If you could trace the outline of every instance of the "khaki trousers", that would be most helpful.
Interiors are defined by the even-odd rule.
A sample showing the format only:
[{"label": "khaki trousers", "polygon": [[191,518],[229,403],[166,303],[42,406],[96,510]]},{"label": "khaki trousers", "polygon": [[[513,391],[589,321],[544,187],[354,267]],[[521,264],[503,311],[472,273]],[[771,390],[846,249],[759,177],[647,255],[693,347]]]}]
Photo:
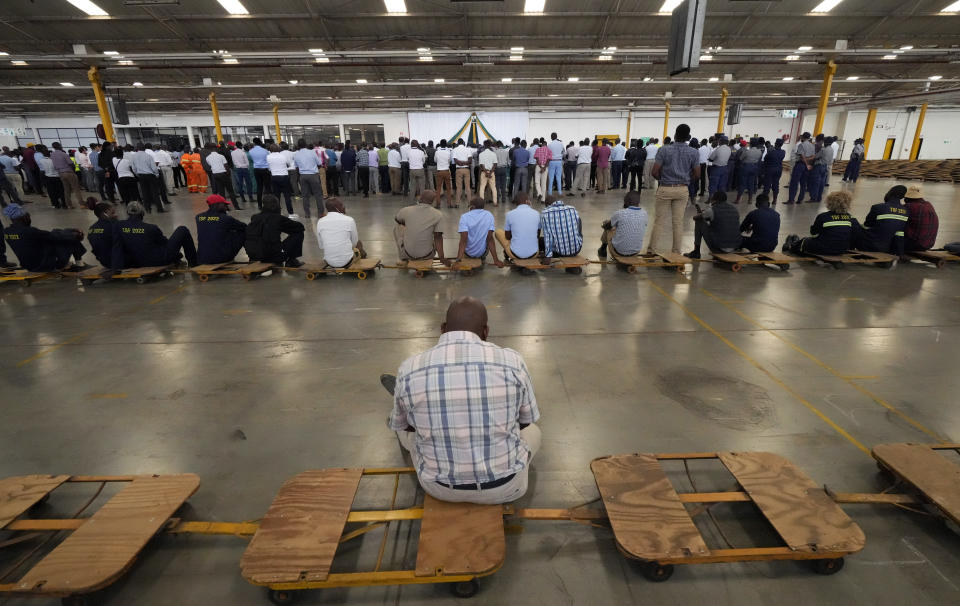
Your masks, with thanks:
[{"label": "khaki trousers", "polygon": [[479,180],[478,196],[485,199],[485,192],[488,185],[492,193],[492,201],[495,206],[498,205],[497,191],[496,186],[495,173],[491,172],[489,175],[481,168]]},{"label": "khaki trousers", "polygon": [[584,194],[589,187],[590,181],[590,173],[591,165],[587,163],[579,163],[576,168],[575,177],[572,190],[578,190]]},{"label": "khaki trousers", "polygon": [[546,196],[547,182],[549,171],[548,166],[540,166],[539,164],[535,166],[535,176],[534,180],[536,189],[536,195],[542,199]]},{"label": "khaki trousers", "polygon": [[389,167],[390,180],[390,184],[392,193],[397,194],[402,193],[401,185],[402,169],[395,167]]},{"label": "khaki trousers", "polygon": [[458,168],[456,171],[455,181],[456,179],[455,187],[456,187],[454,204],[459,206],[462,194],[464,196],[469,204],[470,194],[470,186],[471,170],[468,168]]},{"label": "khaki trousers", "polygon": [[672,223],[673,238],[671,250],[675,253],[680,253],[683,225],[684,211],[689,198],[688,186],[683,185],[675,186],[659,186],[656,193],[655,202],[655,212],[652,229],[652,237],[647,249],[652,252],[665,250],[663,243],[664,237],[668,227],[668,223]]},{"label": "khaki trousers", "polygon": [[329,197],[328,195],[326,173],[326,168],[321,166],[322,167],[318,167],[318,171],[322,192],[323,198]]},{"label": "khaki trousers", "polygon": [[450,204],[453,194],[452,178],[449,170],[440,170],[436,172],[436,193],[435,206],[440,207],[440,199],[443,195],[445,203]]},{"label": "khaki trousers", "polygon": [[609,189],[611,177],[611,169],[609,165],[605,167],[600,167],[598,166],[596,174],[596,187],[599,192],[603,192]]}]

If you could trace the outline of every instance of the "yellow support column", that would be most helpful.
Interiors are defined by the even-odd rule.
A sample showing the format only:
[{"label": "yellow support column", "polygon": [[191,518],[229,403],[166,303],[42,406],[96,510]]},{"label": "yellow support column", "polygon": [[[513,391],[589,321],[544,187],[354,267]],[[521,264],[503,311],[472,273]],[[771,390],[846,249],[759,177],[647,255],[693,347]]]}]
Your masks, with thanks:
[{"label": "yellow support column", "polygon": [[866,158],[870,143],[877,113],[877,108],[872,108],[868,110],[863,136],[864,158],[865,160]]},{"label": "yellow support column", "polygon": [[728,96],[728,91],[726,88],[722,88],[721,102],[718,120],[718,125],[716,133],[724,133],[724,122]]},{"label": "yellow support column", "polygon": [[631,121],[632,119],[632,109],[628,113],[627,121],[626,134],[625,147],[631,147],[630,142]]},{"label": "yellow support column", "polygon": [[99,72],[97,66],[91,66],[88,72],[88,78],[91,83],[104,131],[106,141],[115,142],[116,140],[109,111],[103,90]]},{"label": "yellow support column", "polygon": [[663,131],[663,140],[668,136],[668,126],[670,111],[670,103],[666,101],[665,106],[664,128]]},{"label": "yellow support column", "polygon": [[276,140],[277,144],[282,142],[279,119],[279,106],[277,103],[273,108],[273,113],[275,122],[276,134]]},{"label": "yellow support column", "polygon": [[825,69],[821,92],[818,104],[817,115],[813,135],[821,134],[827,108],[829,96],[832,84],[832,81],[837,69],[836,63],[832,59],[828,61]]},{"label": "yellow support column", "polygon": [[213,116],[217,140],[218,144],[223,141],[221,126],[215,92],[211,91],[209,95],[209,99]]},{"label": "yellow support column", "polygon": [[921,107],[910,153],[910,161],[916,161],[918,157],[920,141],[926,111],[928,106],[925,102]]}]

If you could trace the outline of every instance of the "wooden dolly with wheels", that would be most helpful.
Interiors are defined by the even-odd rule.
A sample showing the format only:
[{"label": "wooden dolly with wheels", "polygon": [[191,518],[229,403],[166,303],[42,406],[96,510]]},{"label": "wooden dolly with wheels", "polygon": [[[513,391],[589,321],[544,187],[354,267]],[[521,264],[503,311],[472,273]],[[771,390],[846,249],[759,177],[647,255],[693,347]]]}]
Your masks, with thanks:
[{"label": "wooden dolly with wheels", "polygon": [[537,269],[563,269],[568,273],[576,274],[578,275],[582,273],[583,267],[589,264],[589,260],[578,255],[570,257],[555,257],[551,259],[547,259],[539,256],[525,259],[519,259],[514,257],[512,252],[507,250],[510,260],[506,263],[511,266],[518,268],[523,275],[532,275]]},{"label": "wooden dolly with wheels", "polygon": [[[449,583],[455,595],[468,598],[479,590],[478,578],[493,574],[505,560],[504,506],[440,502],[427,495],[422,507],[376,511],[353,511],[352,507],[361,477],[390,474],[395,476],[394,501],[401,474],[414,474],[412,467],[391,469],[329,469],[303,472],[285,483],[261,521],[241,560],[242,575],[249,583],[267,587],[269,600],[275,604],[292,603],[300,590],[357,586]],[[330,572],[340,545],[367,532],[401,520],[421,520],[415,568],[408,570],[380,570],[387,529],[375,569],[367,572]],[[366,526],[344,533],[346,523],[362,523]]]},{"label": "wooden dolly with wheels", "polygon": [[[842,569],[844,556],[860,551],[866,542],[863,532],[820,487],[790,462],[774,454],[759,452],[721,452],[709,453],[615,455],[594,460],[591,465],[619,550],[628,557],[643,561],[643,575],[652,582],[666,581],[673,573],[673,565],[727,562],[784,560],[813,560],[818,574],[832,574]],[[692,519],[698,512],[687,510],[687,504],[714,504],[724,502],[752,502],[766,521],[776,530],[783,542],[782,546],[714,549],[708,546]],[[719,459],[742,488],[739,492],[677,493],[661,465],[661,461],[687,461],[696,459]]]},{"label": "wooden dolly with wheels", "polygon": [[956,262],[960,261],[960,255],[957,255],[943,249],[932,249],[924,251],[914,251],[907,254],[912,257],[934,264],[938,269],[942,269],[949,262]]},{"label": "wooden dolly with wheels", "polygon": [[876,494],[852,493],[830,493],[836,502],[855,504],[889,504],[897,506],[927,506],[933,509],[945,520],[960,526],[960,465],[939,454],[937,450],[952,450],[960,452],[960,443],[915,444],[909,443],[878,444],[871,451],[879,469],[894,480],[893,487],[904,485],[913,494],[886,492]]},{"label": "wooden dolly with wheels", "polygon": [[[135,268],[125,269],[111,277],[115,280],[133,280],[138,284],[143,284],[150,280],[166,276],[172,276],[173,265],[160,266]],[[103,267],[95,267],[76,274],[77,279],[84,283],[91,283],[104,278],[102,275],[107,269]]]},{"label": "wooden dolly with wheels", "polygon": [[347,267],[341,268],[335,268],[328,265],[312,264],[305,264],[299,267],[274,267],[278,270],[295,271],[304,272],[307,280],[313,281],[318,277],[325,274],[333,274],[337,275],[348,274],[354,274],[358,279],[363,280],[370,276],[374,275],[375,271],[382,266],[380,259],[368,259],[359,259]]},{"label": "wooden dolly with wheels", "polygon": [[829,264],[835,269],[840,269],[849,264],[864,264],[879,265],[885,268],[893,268],[896,263],[897,257],[886,253],[857,251],[848,251],[848,253],[843,255],[824,255],[805,252],[805,254],[815,260],[819,260]]},{"label": "wooden dolly with wheels", "polygon": [[470,276],[483,267],[484,263],[482,259],[474,258],[466,258],[458,263],[452,263],[451,266],[446,266],[437,259],[430,259],[412,260],[408,261],[406,265],[398,265],[397,268],[413,270],[417,278],[422,278],[427,274],[433,272],[448,272],[461,273],[466,276]]},{"label": "wooden dolly with wheels", "polygon": [[271,270],[273,264],[262,262],[253,262],[249,263],[226,263],[201,265],[190,268],[188,271],[196,275],[199,281],[206,282],[214,275],[241,275],[245,281],[250,281],[253,277],[258,277],[265,272]]},{"label": "wooden dolly with wheels", "polygon": [[58,277],[60,274],[56,272],[33,272],[23,269],[2,269],[0,272],[0,282],[18,282],[27,287],[31,286],[33,282],[49,278]]},{"label": "wooden dolly with wheels", "polygon": [[[60,597],[64,606],[80,606],[86,603],[86,595],[110,585],[126,572],[149,540],[162,530],[172,515],[199,488],[199,478],[192,474],[144,476],[21,476],[0,480],[0,530],[25,534],[5,542],[7,546],[37,538],[35,533],[73,531],[68,536],[12,582],[0,584],[0,596],[19,596]],[[34,519],[21,516],[48,498],[61,484],[76,482],[122,482],[128,483],[89,518]]]},{"label": "wooden dolly with wheels", "polygon": [[612,259],[612,263],[632,274],[636,272],[639,267],[660,267],[674,270],[678,272],[683,272],[685,268],[686,264],[692,263],[692,260],[681,254],[672,252],[639,254],[630,256],[621,255],[613,250],[611,245],[608,249]]},{"label": "wooden dolly with wheels", "polygon": [[784,271],[789,270],[791,262],[796,260],[796,258],[779,252],[766,252],[764,253],[712,253],[715,263],[719,265],[727,268],[734,272],[738,272],[746,265],[774,265]]}]

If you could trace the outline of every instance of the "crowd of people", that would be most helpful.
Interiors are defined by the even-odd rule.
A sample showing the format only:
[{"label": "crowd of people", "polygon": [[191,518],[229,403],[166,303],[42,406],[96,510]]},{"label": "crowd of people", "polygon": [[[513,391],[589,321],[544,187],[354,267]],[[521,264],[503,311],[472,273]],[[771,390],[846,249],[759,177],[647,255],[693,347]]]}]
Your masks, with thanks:
[{"label": "crowd of people", "polygon": [[[3,188],[12,202],[4,213],[14,223],[5,239],[28,270],[47,271],[82,261],[76,230],[19,230],[30,225],[21,192],[46,190],[55,208],[89,207],[98,216],[87,237],[100,264],[114,272],[130,267],[169,264],[184,259],[189,265],[230,262],[244,248],[250,260],[300,266],[304,228],[293,208],[293,197],[300,196],[306,219],[317,213],[316,233],[327,264],[339,269],[366,255],[354,219],[348,216],[339,195],[387,193],[414,197],[416,203],[396,213],[394,233],[400,261],[436,258],[448,265],[470,258],[487,259],[502,267],[496,243],[502,247],[504,260],[577,256],[585,242],[579,211],[562,196],[625,189],[623,207],[603,223],[598,255],[605,258],[609,247],[621,257],[670,249],[679,254],[687,204],[695,204],[694,247],[686,256],[699,259],[704,240],[711,252],[772,252],[779,244],[780,216],[775,210],[785,155],[781,138],[772,143],[757,136],[748,140],[717,135],[698,142],[682,123],[671,138],[638,140],[629,149],[618,139],[562,143],[555,133],[531,143],[516,137],[509,148],[491,139],[481,145],[420,143],[403,137],[390,145],[311,144],[301,139],[293,150],[287,143],[209,143],[200,149],[177,152],[149,144],[117,146],[108,143],[67,151],[58,143],[2,152]],[[788,236],[782,250],[796,253],[839,254],[851,249],[904,254],[934,246],[939,218],[918,187],[896,186],[861,223],[849,215],[851,197],[844,191],[827,196],[827,211],[817,216],[809,237]],[[835,154],[836,138],[803,133],[793,153],[788,204],[820,200]],[[186,226],[178,227],[168,238],[142,218],[154,210],[162,213],[179,186],[200,194],[212,189],[207,212],[196,215],[197,246]],[[443,247],[440,206],[458,207],[463,199],[469,204],[458,225],[459,242],[455,254],[447,255]],[[640,205],[640,190],[657,187],[651,238],[646,246],[648,214]],[[862,141],[857,140],[843,179],[855,181],[863,154]],[[516,204],[499,230],[485,204]],[[255,201],[258,211],[247,224],[226,214],[230,206],[239,211]],[[737,206],[744,194],[757,206],[741,220]],[[125,205],[127,220],[117,221],[116,196]],[[81,199],[81,190],[100,193],[102,201]],[[708,194],[707,208],[700,208],[698,198]],[[726,192],[738,192],[732,204]],[[672,226],[672,246],[665,242]]]}]

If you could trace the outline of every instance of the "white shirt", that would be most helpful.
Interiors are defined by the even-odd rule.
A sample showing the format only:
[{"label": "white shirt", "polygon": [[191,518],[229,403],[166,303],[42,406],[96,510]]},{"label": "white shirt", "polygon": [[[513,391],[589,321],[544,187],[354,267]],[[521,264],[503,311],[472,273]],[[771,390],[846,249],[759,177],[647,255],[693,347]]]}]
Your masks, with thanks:
[{"label": "white shirt", "polygon": [[151,149],[145,149],[144,151],[155,161],[153,162],[157,162],[156,156],[155,155],[155,151]]},{"label": "white shirt", "polygon": [[[453,149],[453,156],[454,160],[460,160],[458,161],[468,162],[471,160],[472,156],[471,150],[464,145],[460,145]],[[460,168],[459,164],[457,168]]]},{"label": "white shirt", "polygon": [[448,171],[451,163],[451,151],[447,148],[437,148],[435,152],[435,161],[439,171]]},{"label": "white shirt", "polygon": [[388,153],[388,168],[401,168],[401,155],[399,151],[395,149],[391,149]]},{"label": "white shirt", "polygon": [[592,160],[592,147],[589,145],[582,145],[579,149],[577,164],[590,164]]},{"label": "white shirt", "polygon": [[154,155],[155,159],[161,167],[171,167],[174,165],[172,159],[170,155],[167,151],[163,150],[157,150]]},{"label": "white shirt", "polygon": [[295,168],[291,155],[289,161],[282,152],[271,152],[266,158],[268,166],[272,176],[287,176],[289,170]]},{"label": "white shirt", "polygon": [[132,170],[131,162],[125,157],[121,159],[116,158],[113,158],[113,162],[118,178],[125,177],[135,177],[135,176]]},{"label": "white shirt", "polygon": [[227,161],[225,157],[218,152],[211,152],[206,158],[207,163],[211,169],[211,173],[216,174],[226,173]]},{"label": "white shirt", "polygon": [[712,149],[707,145],[703,145],[698,149],[699,157],[699,162],[702,164],[706,164],[710,153]]},{"label": "white shirt", "polygon": [[325,167],[327,162],[326,152],[325,148],[321,146],[314,149],[319,159],[319,166]]},{"label": "white shirt", "polygon": [[231,157],[235,168],[249,168],[249,161],[247,157],[246,152],[241,148],[236,148],[231,153]]},{"label": "white shirt", "polygon": [[426,156],[425,152],[421,149],[417,148],[411,148],[408,152],[409,169],[412,170],[419,169],[423,169]]},{"label": "white shirt", "polygon": [[286,150],[281,150],[280,152],[284,157],[288,164],[289,170],[293,170],[297,168],[293,159],[295,154],[295,152],[288,149]]},{"label": "white shirt", "polygon": [[651,143],[646,146],[645,149],[647,154],[646,159],[647,162],[652,162],[655,160],[658,148],[657,146]]},{"label": "white shirt", "polygon": [[479,154],[479,162],[484,170],[491,170],[497,162],[497,157],[495,152],[491,149],[486,149]]},{"label": "white shirt", "polygon": [[831,143],[831,147],[833,151],[834,162],[835,161],[839,153],[839,145],[837,141],[835,141]]},{"label": "white shirt", "polygon": [[328,211],[324,217],[318,220],[316,229],[318,244],[324,253],[324,261],[334,267],[345,267],[353,257],[353,250],[359,240],[356,224],[353,218],[334,211]]},{"label": "white shirt", "polygon": [[408,143],[404,143],[400,148],[401,162],[409,162],[409,153],[411,149],[411,145]]},{"label": "white shirt", "polygon": [[81,152],[77,151],[74,153],[74,157],[81,168],[85,168],[87,169],[92,168],[92,164],[90,163],[88,155]]}]

